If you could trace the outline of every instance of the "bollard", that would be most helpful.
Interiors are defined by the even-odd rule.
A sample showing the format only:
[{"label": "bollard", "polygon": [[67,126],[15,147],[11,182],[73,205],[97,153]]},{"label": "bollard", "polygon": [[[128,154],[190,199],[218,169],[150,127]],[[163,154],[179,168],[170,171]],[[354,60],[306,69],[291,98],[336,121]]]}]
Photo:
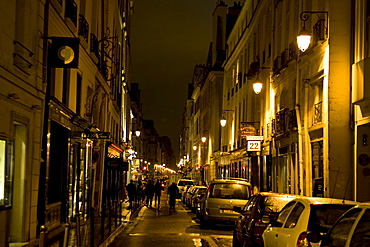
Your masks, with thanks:
[{"label": "bollard", "polygon": [[46,245],[46,235],[47,227],[44,225],[43,224],[40,228],[40,232],[39,247],[45,247]]},{"label": "bollard", "polygon": [[66,223],[65,226],[64,238],[63,243],[63,247],[68,247],[69,240],[70,224],[71,223]]}]

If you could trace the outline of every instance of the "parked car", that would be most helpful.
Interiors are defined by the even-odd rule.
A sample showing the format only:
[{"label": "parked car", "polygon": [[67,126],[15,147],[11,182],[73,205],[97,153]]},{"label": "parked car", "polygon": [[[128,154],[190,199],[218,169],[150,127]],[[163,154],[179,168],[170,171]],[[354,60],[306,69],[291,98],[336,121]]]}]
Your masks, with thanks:
[{"label": "parked car", "polygon": [[322,239],[320,247],[359,247],[370,246],[370,201],[365,203],[361,203],[355,206],[342,215],[329,230],[327,234],[323,236],[316,234],[313,231],[309,236],[313,241],[318,242]]},{"label": "parked car", "polygon": [[298,197],[286,205],[279,213],[276,219],[272,221],[267,217],[263,217],[263,223],[271,223],[262,234],[264,247],[299,247],[308,246],[315,247],[319,246],[319,243],[310,242],[309,238],[307,238],[308,233],[315,232],[321,235],[326,234],[329,229],[342,214],[350,208],[358,204],[357,202],[339,199],[312,197]]},{"label": "parked car", "polygon": [[185,199],[185,205],[191,209],[192,204],[192,200],[195,193],[199,188],[207,188],[203,186],[193,186],[189,188],[186,194]]},{"label": "parked car", "polygon": [[179,198],[181,198],[184,191],[184,187],[187,185],[194,185],[194,180],[188,179],[179,179],[177,183],[177,187],[179,188]]},{"label": "parked car", "polygon": [[207,191],[207,187],[203,186],[202,186],[195,191],[193,196],[191,200],[191,211],[196,213],[198,218],[198,213],[200,209],[200,207],[201,199],[203,198]]},{"label": "parked car", "polygon": [[189,190],[193,185],[186,185],[186,187],[185,185],[182,193],[181,200],[185,205],[186,201],[186,196]]},{"label": "parked car", "polygon": [[210,182],[205,196],[202,201],[201,205],[200,214],[200,223],[201,227],[206,227],[212,222],[221,222],[231,224],[233,224],[239,215],[239,213],[235,212],[233,209],[234,206],[239,206],[241,207],[245,205],[253,192],[251,184],[246,180],[238,180],[230,179],[228,180],[218,179]]},{"label": "parked car", "polygon": [[239,212],[240,216],[236,219],[233,234],[233,246],[260,246],[262,239],[262,233],[266,228],[268,224],[262,222],[262,216],[268,217],[272,220],[277,216],[279,211],[289,202],[296,198],[298,196],[292,195],[276,193],[262,192],[256,194],[251,197],[247,203],[243,208],[234,205],[234,211]]}]

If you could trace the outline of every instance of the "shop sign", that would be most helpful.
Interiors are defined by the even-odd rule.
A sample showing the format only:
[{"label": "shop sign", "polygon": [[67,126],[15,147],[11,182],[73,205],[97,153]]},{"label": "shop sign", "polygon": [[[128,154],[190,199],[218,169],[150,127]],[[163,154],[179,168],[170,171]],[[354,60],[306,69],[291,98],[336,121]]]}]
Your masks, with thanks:
[{"label": "shop sign", "polygon": [[238,132],[239,136],[243,137],[250,136],[255,136],[257,133],[256,128],[254,126],[250,125],[246,125],[241,127],[240,127]]}]

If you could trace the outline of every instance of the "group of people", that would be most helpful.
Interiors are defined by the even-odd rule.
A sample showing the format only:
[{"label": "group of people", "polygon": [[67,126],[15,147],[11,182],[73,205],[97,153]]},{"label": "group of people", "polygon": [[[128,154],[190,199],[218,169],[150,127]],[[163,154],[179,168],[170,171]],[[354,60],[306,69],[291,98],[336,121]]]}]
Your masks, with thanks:
[{"label": "group of people", "polygon": [[[130,180],[130,183],[126,185],[126,188],[128,195],[130,206],[129,204],[129,209],[133,208],[133,203],[135,200],[139,202],[145,202],[145,206],[152,209],[152,202],[154,197],[154,207],[160,208],[160,203],[162,191],[164,191],[164,187],[160,181],[161,180],[157,180],[154,184],[152,180],[148,180],[147,184],[144,187],[140,180],[136,186],[135,182],[132,180]],[[169,196],[169,201],[170,209],[174,209],[175,207],[176,200],[179,190],[176,184],[172,183],[167,189],[167,193]]]}]

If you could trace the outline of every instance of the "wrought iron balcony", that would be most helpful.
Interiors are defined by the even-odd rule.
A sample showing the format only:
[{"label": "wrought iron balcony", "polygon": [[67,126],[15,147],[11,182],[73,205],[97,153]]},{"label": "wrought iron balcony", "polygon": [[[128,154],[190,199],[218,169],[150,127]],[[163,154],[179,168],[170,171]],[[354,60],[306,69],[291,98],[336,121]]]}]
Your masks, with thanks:
[{"label": "wrought iron balcony", "polygon": [[272,134],[274,134],[277,136],[284,136],[289,135],[289,131],[294,131],[297,126],[296,110],[294,109],[290,110],[286,108],[283,109],[276,113],[276,119],[273,119],[271,125],[272,130]]},{"label": "wrought iron balcony", "polygon": [[84,16],[80,14],[79,17],[79,27],[78,34],[84,38],[84,40],[88,43],[89,26],[88,22],[87,21]]},{"label": "wrought iron balcony", "polygon": [[313,27],[313,42],[315,45],[320,41],[322,41],[326,39],[326,29],[325,25],[326,21],[325,19],[320,19]]},{"label": "wrought iron balcony", "polygon": [[76,26],[77,26],[77,4],[73,1],[75,0],[66,0],[65,4],[65,17],[67,17],[71,19],[72,23]]},{"label": "wrought iron balcony", "polygon": [[274,59],[273,66],[273,73],[276,75],[280,75],[281,61],[280,56],[278,56]]},{"label": "wrought iron balcony", "polygon": [[96,34],[91,33],[90,36],[90,50],[98,59],[99,60],[100,60],[99,49],[99,42],[96,36],[94,35]]},{"label": "wrought iron balcony", "polygon": [[294,60],[292,59],[296,59],[297,55],[296,48],[297,50],[297,46],[296,41],[292,41],[294,42],[289,43],[289,61]]}]

